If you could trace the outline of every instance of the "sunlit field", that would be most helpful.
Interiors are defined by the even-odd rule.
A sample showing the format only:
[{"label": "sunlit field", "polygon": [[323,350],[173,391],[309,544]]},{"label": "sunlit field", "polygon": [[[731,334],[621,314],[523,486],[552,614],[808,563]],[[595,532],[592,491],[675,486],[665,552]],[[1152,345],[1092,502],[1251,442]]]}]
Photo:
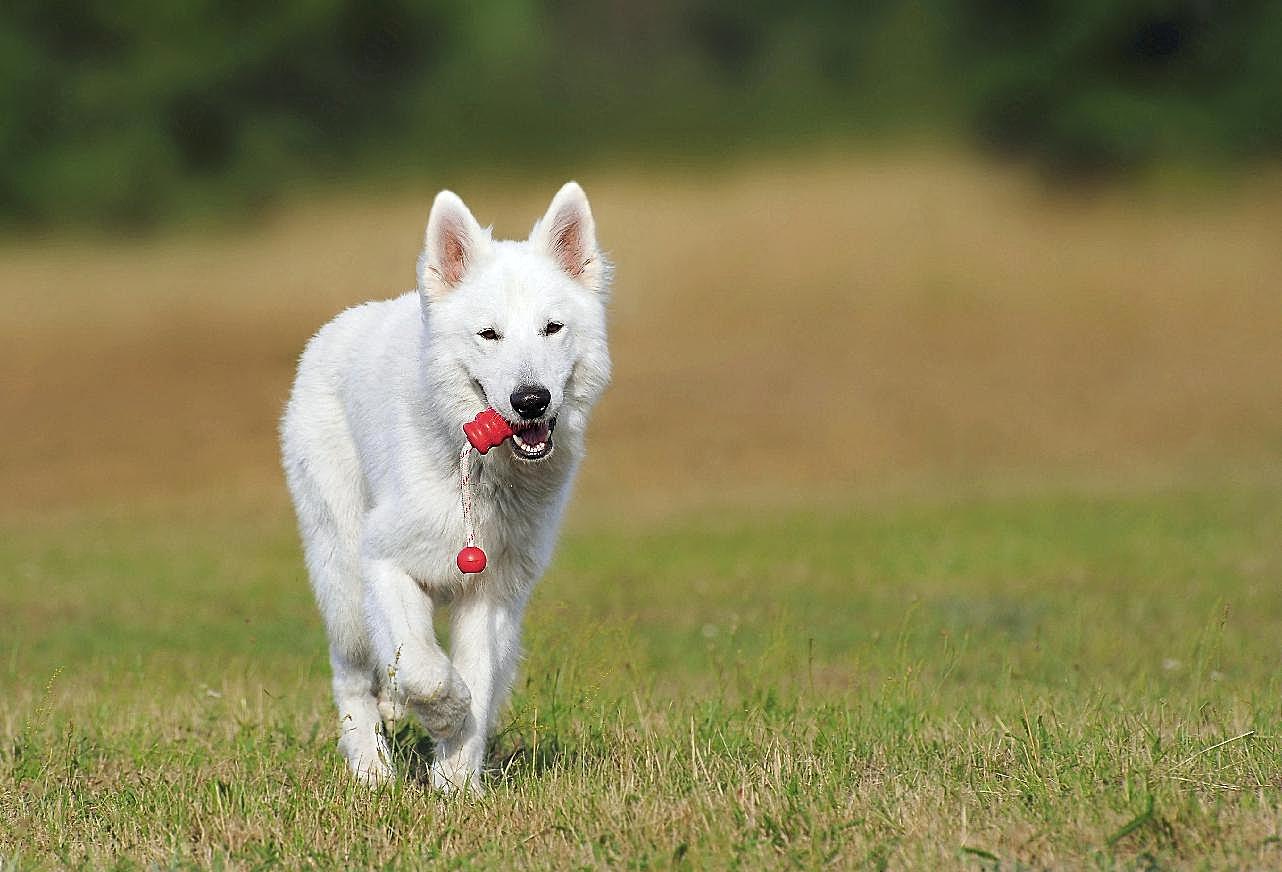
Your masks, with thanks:
[{"label": "sunlit field", "polygon": [[[1282,866],[1282,277],[1282,186],[1250,178],[1204,191],[1196,181],[1085,195],[1045,190],[1032,176],[946,155],[868,156],[764,160],[718,170],[584,173],[602,239],[617,265],[612,338],[617,377],[597,416],[563,547],[530,605],[526,664],[491,754],[486,797],[440,799],[416,781],[429,747],[408,725],[396,737],[404,783],[376,794],[349,784],[337,755],[322,628],[311,601],[276,461],[275,428],[299,349],[313,330],[346,305],[407,290],[432,189],[316,194],[244,230],[183,230],[148,241],[7,241],[0,263],[0,863],[34,868],[89,865],[618,867],[1127,868]],[[445,179],[499,235],[523,235],[561,179],[510,186],[491,180]]]},{"label": "sunlit field", "polygon": [[[1236,189],[1097,193],[1089,200],[1043,189],[1026,175],[944,157],[917,155],[757,163],[734,169],[634,176],[610,171],[582,176],[618,274],[614,298],[615,382],[596,418],[579,506],[671,509],[733,493],[761,500],[849,497],[922,477],[933,490],[942,475],[988,486],[995,479],[1164,477],[1243,463],[1277,465],[1282,438],[1282,266],[1276,229],[1282,225],[1282,186],[1243,178]],[[310,333],[345,306],[409,289],[432,188],[307,201],[248,230],[196,233],[136,244],[10,243],[0,253],[0,354],[4,508],[112,502],[231,486],[279,495],[274,428],[299,350]],[[524,236],[561,179],[512,185],[444,178],[499,235]]]}]

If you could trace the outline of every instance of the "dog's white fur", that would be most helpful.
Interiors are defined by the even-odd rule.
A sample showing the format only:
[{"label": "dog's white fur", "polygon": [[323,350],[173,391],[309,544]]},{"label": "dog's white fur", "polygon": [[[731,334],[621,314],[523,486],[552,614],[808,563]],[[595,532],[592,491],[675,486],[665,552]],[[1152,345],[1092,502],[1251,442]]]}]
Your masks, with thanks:
[{"label": "dog's white fur", "polygon": [[[486,741],[512,682],[520,653],[521,618],[531,590],[548,564],[583,445],[589,411],[610,379],[605,317],[610,269],[596,243],[594,220],[584,191],[573,181],[562,187],[526,242],[494,241],[457,196],[444,190],[433,201],[415,290],[398,298],[349,308],[320,330],[306,346],[281,426],[283,462],[299,523],[308,572],[329,636],[334,692],[341,723],[340,749],[356,776],[375,784],[395,776],[380,721],[414,713],[437,744],[431,779],[438,788],[479,788]],[[556,418],[552,455],[536,462],[518,458],[507,443],[472,459],[477,539],[489,558],[483,574],[463,576],[454,564],[465,537],[458,490],[462,425],[490,405],[510,421],[520,420],[508,397],[520,385],[546,386],[552,397],[545,419]],[[433,630],[433,611],[450,605],[450,655],[439,646]],[[552,321],[565,326],[549,335],[545,328]],[[483,338],[489,328],[502,338]]]}]

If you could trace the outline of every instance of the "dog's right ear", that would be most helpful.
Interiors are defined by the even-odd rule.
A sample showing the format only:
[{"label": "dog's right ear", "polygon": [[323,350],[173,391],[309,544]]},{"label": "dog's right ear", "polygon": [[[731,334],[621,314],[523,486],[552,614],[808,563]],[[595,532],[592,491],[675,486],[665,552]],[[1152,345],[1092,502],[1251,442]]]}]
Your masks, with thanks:
[{"label": "dog's right ear", "polygon": [[585,193],[578,183],[571,181],[564,184],[554,197],[544,217],[537,222],[532,230],[530,240],[553,259],[560,269],[582,285],[594,291],[603,292],[607,289],[610,268],[597,246],[594,219]]},{"label": "dog's right ear", "polygon": [[418,282],[420,291],[430,300],[439,299],[459,284],[476,261],[489,250],[490,234],[480,226],[462,200],[451,191],[443,190],[435,198],[428,220],[423,250],[418,260]]}]

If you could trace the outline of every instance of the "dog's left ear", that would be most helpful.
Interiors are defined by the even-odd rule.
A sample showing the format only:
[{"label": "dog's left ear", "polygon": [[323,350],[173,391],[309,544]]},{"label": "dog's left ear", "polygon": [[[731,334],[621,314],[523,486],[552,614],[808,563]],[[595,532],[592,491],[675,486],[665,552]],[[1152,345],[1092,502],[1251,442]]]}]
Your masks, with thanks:
[{"label": "dog's left ear", "polygon": [[419,287],[429,300],[439,299],[461,283],[470,268],[490,250],[490,233],[480,226],[462,200],[450,190],[439,192],[429,214],[423,249],[418,261],[418,277]]},{"label": "dog's left ear", "polygon": [[561,270],[587,288],[599,292],[605,290],[608,277],[608,266],[597,245],[594,220],[585,192],[575,181],[569,181],[557,192],[543,218],[535,225],[529,240],[550,256]]}]

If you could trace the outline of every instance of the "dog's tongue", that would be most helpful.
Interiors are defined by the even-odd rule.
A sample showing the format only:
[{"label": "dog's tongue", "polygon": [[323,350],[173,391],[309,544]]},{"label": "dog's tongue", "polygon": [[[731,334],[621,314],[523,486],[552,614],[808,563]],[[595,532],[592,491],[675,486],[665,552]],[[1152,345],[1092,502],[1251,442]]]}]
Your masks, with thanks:
[{"label": "dog's tongue", "polygon": [[517,432],[523,442],[529,445],[537,445],[546,441],[550,432],[548,424],[544,422],[517,430]]}]

